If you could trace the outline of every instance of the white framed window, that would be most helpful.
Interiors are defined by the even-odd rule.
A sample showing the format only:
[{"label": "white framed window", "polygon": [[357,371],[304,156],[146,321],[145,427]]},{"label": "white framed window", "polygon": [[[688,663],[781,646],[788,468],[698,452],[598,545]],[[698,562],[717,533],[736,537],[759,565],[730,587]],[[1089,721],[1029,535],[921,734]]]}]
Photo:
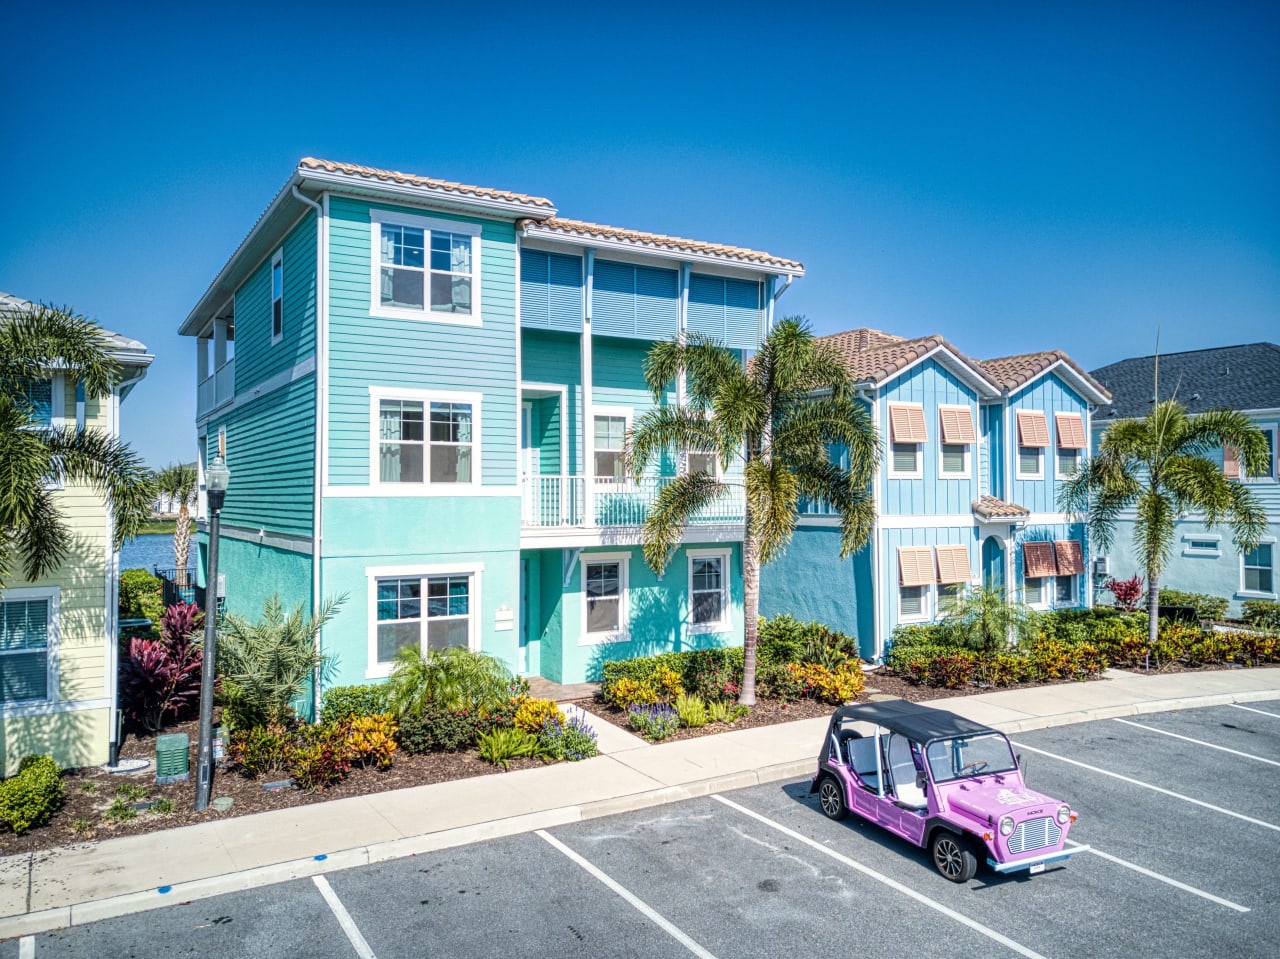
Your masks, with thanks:
[{"label": "white framed window", "polygon": [[976,442],[972,410],[967,406],[939,405],[939,479],[968,479],[971,475],[972,450]]},{"label": "white framed window", "polygon": [[890,439],[889,475],[894,478],[922,478],[922,450],[927,438],[923,407],[920,403],[889,403],[888,407]]},{"label": "white framed window", "polygon": [[271,266],[271,344],[278,344],[283,338],[283,298],[284,290],[283,267],[283,249],[273,255]]},{"label": "white framed window", "polygon": [[60,590],[56,588],[19,588],[7,590],[0,602],[0,712],[21,712],[23,707],[52,703],[58,700],[58,636]]},{"label": "white framed window", "polygon": [[1047,419],[1042,411],[1018,411],[1016,415],[1018,448],[1016,478],[1021,479],[1042,479],[1044,475],[1044,451],[1049,445]]},{"label": "white framed window", "polygon": [[480,394],[407,390],[370,387],[371,428],[371,484],[389,489],[423,489],[437,487],[441,490],[474,489],[479,486],[480,446]]},{"label": "white framed window", "polygon": [[628,638],[628,577],[629,553],[594,553],[580,556],[582,583],[582,634],[578,644],[583,645],[623,641]]},{"label": "white framed window", "polygon": [[372,292],[370,309],[372,315],[476,326],[481,325],[480,242],[481,228],[475,224],[376,210],[370,212],[372,245]]},{"label": "white framed window", "polygon": [[898,597],[898,622],[911,622],[924,621],[931,618],[930,594],[937,577],[934,552],[931,547],[898,547],[899,582]]},{"label": "white framed window", "polygon": [[630,410],[612,409],[607,414],[594,414],[593,450],[596,479],[624,483],[627,479],[624,458],[626,434],[630,424],[631,414]]},{"label": "white framed window", "polygon": [[1241,587],[1240,594],[1252,598],[1276,599],[1274,572],[1275,538],[1269,538],[1241,556]]},{"label": "white framed window", "polygon": [[685,474],[700,472],[705,472],[712,478],[717,478],[719,474],[719,462],[716,454],[703,452],[685,452]]},{"label": "white framed window", "polygon": [[21,383],[22,398],[29,407],[33,426],[40,427],[51,427],[60,415],[60,411],[55,410],[55,398],[60,391],[55,388],[54,379],[41,379],[39,380],[26,380]]},{"label": "white framed window", "polygon": [[726,550],[689,550],[688,555],[689,581],[689,615],[690,633],[726,632],[731,628],[730,613],[730,553]]},{"label": "white framed window", "polygon": [[1185,534],[1182,538],[1183,544],[1182,555],[1189,557],[1219,558],[1221,554],[1221,536],[1217,534],[1201,533],[1197,534]]},{"label": "white framed window", "polygon": [[1240,465],[1242,478],[1249,483],[1268,483],[1276,481],[1277,473],[1276,453],[1277,447],[1276,427],[1263,425],[1260,429],[1266,441],[1268,449],[1267,465],[1264,471],[1258,474],[1250,473],[1241,461]]},{"label": "white framed window", "polygon": [[1083,418],[1080,413],[1055,413],[1056,453],[1055,479],[1070,479],[1075,473],[1083,459],[1084,451],[1087,447]]},{"label": "white framed window", "polygon": [[1059,608],[1076,606],[1077,601],[1077,577],[1073,575],[1059,575],[1054,578],[1054,605]]},{"label": "white framed window", "polygon": [[1039,609],[1048,608],[1048,596],[1045,584],[1052,581],[1052,577],[1029,577],[1024,580],[1023,601],[1028,606]]},{"label": "white framed window", "polygon": [[1023,558],[1023,600],[1025,604],[1034,608],[1044,609],[1048,607],[1054,578],[1058,571],[1058,562],[1053,541],[1027,541],[1022,544]]},{"label": "white framed window", "polygon": [[939,617],[944,616],[954,611],[960,599],[964,594],[967,584],[963,583],[953,583],[951,584],[939,584],[937,588],[937,608]]},{"label": "white framed window", "polygon": [[913,622],[930,620],[930,610],[929,587],[925,586],[913,586],[899,585],[899,622]]},{"label": "white framed window", "polygon": [[416,648],[424,652],[456,646],[476,650],[480,647],[479,625],[481,564],[368,568],[370,619],[368,678],[390,675],[400,648]]}]

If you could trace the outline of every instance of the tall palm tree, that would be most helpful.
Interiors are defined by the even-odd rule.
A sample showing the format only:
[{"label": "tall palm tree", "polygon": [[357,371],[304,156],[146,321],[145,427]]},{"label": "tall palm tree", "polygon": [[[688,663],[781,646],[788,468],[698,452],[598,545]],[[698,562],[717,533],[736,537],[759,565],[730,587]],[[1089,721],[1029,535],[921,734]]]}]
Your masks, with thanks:
[{"label": "tall palm tree", "polygon": [[[783,553],[796,527],[800,498],[825,501],[840,518],[842,556],[847,558],[868,542],[876,520],[871,484],[879,459],[878,435],[866,408],[856,397],[853,381],[837,351],[815,338],[802,318],[786,318],[777,323],[748,364],[712,339],[696,336],[654,344],[643,367],[647,385],[658,403],[679,375],[685,375],[687,400],[685,406],[662,405],[638,417],[626,440],[627,468],[638,479],[665,450],[714,454],[724,475],[735,461],[741,463],[740,478],[717,478],[704,471],[689,472],[664,485],[648,514],[643,531],[643,552],[649,568],[661,573],[672,559],[691,516],[740,487],[744,492],[745,516],[743,559],[745,622],[743,682],[739,702],[754,705],[760,567]],[[848,450],[848,468],[833,463],[828,449],[835,444]]]},{"label": "tall palm tree", "polygon": [[58,508],[56,488],[66,482],[87,482],[104,496],[115,522],[114,541],[116,548],[137,532],[149,514],[153,491],[148,472],[137,455],[125,444],[99,431],[60,425],[47,426],[38,422],[29,390],[32,383],[48,379],[53,371],[84,386],[87,396],[107,396],[121,377],[121,367],[109,354],[109,344],[101,330],[89,320],[68,310],[36,306],[0,313],[0,589],[20,568],[27,579],[36,579],[58,568],[71,548],[71,533]]},{"label": "tall palm tree", "polygon": [[1149,639],[1158,638],[1159,580],[1171,553],[1176,523],[1194,513],[1203,515],[1206,530],[1225,523],[1232,530],[1235,546],[1243,552],[1253,549],[1267,530],[1267,515],[1250,488],[1226,476],[1222,468],[1205,454],[1228,445],[1240,450],[1248,473],[1263,473],[1270,459],[1265,437],[1242,412],[1223,409],[1192,415],[1174,398],[1157,403],[1143,419],[1121,420],[1103,434],[1096,457],[1084,464],[1060,487],[1059,504],[1064,511],[1086,519],[1092,539],[1102,551],[1111,548],[1116,520],[1123,511],[1134,510],[1133,538],[1148,580]]},{"label": "tall palm tree", "polygon": [[173,539],[175,559],[175,579],[178,586],[186,586],[191,523],[189,504],[198,486],[198,472],[194,463],[172,464],[155,474],[156,491],[178,503],[177,520]]}]

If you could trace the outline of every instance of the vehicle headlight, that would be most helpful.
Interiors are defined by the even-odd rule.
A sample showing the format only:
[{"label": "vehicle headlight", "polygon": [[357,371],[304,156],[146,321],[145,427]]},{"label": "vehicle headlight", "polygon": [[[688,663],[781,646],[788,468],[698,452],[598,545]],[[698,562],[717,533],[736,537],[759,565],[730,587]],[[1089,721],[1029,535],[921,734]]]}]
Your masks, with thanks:
[{"label": "vehicle headlight", "polygon": [[1058,823],[1063,825],[1067,824],[1071,816],[1071,811],[1068,805],[1061,805],[1057,811],[1057,819]]},{"label": "vehicle headlight", "polygon": [[1007,815],[1002,817],[999,823],[999,829],[1002,836],[1010,836],[1014,830],[1014,821],[1012,817]]}]

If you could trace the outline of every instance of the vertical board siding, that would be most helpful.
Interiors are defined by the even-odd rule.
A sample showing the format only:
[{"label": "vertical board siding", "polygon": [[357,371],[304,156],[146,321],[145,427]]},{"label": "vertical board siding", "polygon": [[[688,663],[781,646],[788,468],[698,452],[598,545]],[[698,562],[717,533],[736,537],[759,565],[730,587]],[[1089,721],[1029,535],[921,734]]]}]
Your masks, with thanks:
[{"label": "vertical board siding", "polygon": [[[905,372],[882,388],[878,427],[881,433],[884,458],[885,493],[882,510],[884,514],[970,514],[972,501],[977,498],[979,486],[976,443],[969,448],[970,470],[966,478],[941,478],[939,404],[968,406],[976,424],[978,420],[976,392],[931,358]],[[923,406],[927,440],[922,445],[922,478],[894,478],[890,473],[892,435],[889,426],[889,404],[899,402],[919,403]]]},{"label": "vertical board siding", "polygon": [[1002,499],[1005,494],[1005,474],[1007,461],[1005,450],[1003,425],[1004,409],[1003,404],[988,404],[981,407],[982,414],[981,427],[984,445],[983,454],[983,474],[980,491]]},{"label": "vertical board siding", "polygon": [[[316,285],[317,219],[314,212],[308,212],[287,234],[282,244],[276,246],[235,291],[235,330],[236,392],[243,395],[270,377],[290,369],[316,352]],[[275,251],[283,246],[283,336],[279,343],[272,345],[271,262]]]},{"label": "vertical board siding", "polygon": [[[1058,412],[1076,413],[1087,417],[1088,410],[1086,401],[1054,374],[1036,381],[1025,389],[1011,396],[1007,405],[1005,424],[1009,432],[1008,449],[1008,461],[1010,473],[1014,478],[1012,482],[1012,500],[1034,512],[1054,512],[1058,510],[1057,500],[1056,459],[1057,437],[1054,414]],[[1049,432],[1049,446],[1043,450],[1043,478],[1024,480],[1017,478],[1018,443],[1016,415],[1018,410],[1041,411],[1045,414]]]},{"label": "vertical board siding", "polygon": [[213,420],[208,425],[207,454],[211,459],[217,453],[219,428],[226,428],[226,462],[232,474],[221,519],[226,523],[309,537],[313,524],[315,457],[315,375],[311,374]]},{"label": "vertical board siding", "polygon": [[577,332],[582,329],[583,313],[582,257],[525,249],[521,251],[520,282],[521,324],[525,326]]},{"label": "vertical board siding", "polygon": [[331,202],[330,252],[329,409],[329,483],[335,485],[367,485],[370,481],[370,386],[481,392],[481,482],[487,486],[510,486],[516,482],[518,433],[515,308],[516,286],[515,234],[513,224],[431,212],[431,217],[480,224],[480,301],[483,326],[468,327],[424,319],[398,319],[370,316],[372,262],[370,209],[397,210],[402,208],[335,197]]},{"label": "vertical board siding", "polygon": [[1046,608],[1078,608],[1086,605],[1088,592],[1091,588],[1091,569],[1093,556],[1087,534],[1087,527],[1083,524],[1054,524],[1030,526],[1018,531],[1013,542],[1005,542],[1006,553],[1012,553],[1012,574],[1008,582],[1011,596],[1020,600],[1025,580],[1023,547],[1026,542],[1045,541],[1049,542],[1071,540],[1079,541],[1082,545],[1084,567],[1085,572],[1077,577],[1076,602],[1059,606],[1054,595],[1052,581],[1045,587],[1049,592]]},{"label": "vertical board siding", "polygon": [[677,271],[621,263],[605,259],[597,259],[594,265],[592,322],[595,333],[599,335],[661,339],[678,333],[679,301],[679,284]]},{"label": "vertical board siding", "polygon": [[[882,579],[880,594],[883,602],[886,642],[894,629],[899,623],[898,585],[899,577],[897,550],[901,547],[934,547],[948,545],[964,545],[968,549],[971,578],[977,579],[980,567],[980,547],[981,531],[974,527],[942,527],[909,529],[890,528],[878,532],[882,545]],[[932,613],[936,618],[936,583],[930,600]]]},{"label": "vertical board siding", "polygon": [[689,284],[688,329],[714,338],[733,348],[754,349],[758,346],[762,320],[762,284],[757,281],[748,281],[691,273]]}]

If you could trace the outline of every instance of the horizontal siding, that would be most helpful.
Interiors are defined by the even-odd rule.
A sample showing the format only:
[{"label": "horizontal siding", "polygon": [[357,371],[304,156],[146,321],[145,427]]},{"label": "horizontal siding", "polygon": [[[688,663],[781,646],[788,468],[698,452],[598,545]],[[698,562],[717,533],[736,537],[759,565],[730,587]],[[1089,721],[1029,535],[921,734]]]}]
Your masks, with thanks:
[{"label": "horizontal siding", "polygon": [[[481,224],[481,327],[466,327],[426,319],[391,319],[370,316],[372,262],[370,208],[396,210],[391,206],[335,197],[331,202],[329,374],[329,482],[336,485],[364,485],[370,482],[370,386],[481,392],[481,473],[483,485],[510,485],[516,482],[518,430],[515,347],[516,279],[515,238],[513,224],[431,213],[431,217]],[[420,216],[423,211],[403,210]]]}]

